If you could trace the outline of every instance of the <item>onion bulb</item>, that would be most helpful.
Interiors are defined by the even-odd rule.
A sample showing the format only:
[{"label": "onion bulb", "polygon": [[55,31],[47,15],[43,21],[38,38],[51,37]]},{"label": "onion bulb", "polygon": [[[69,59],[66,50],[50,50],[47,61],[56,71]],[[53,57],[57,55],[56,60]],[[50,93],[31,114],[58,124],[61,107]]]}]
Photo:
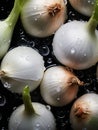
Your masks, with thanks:
[{"label": "onion bulb", "polygon": [[73,8],[79,12],[80,13],[87,16],[91,16],[93,9],[95,0],[69,0],[69,1]]},{"label": "onion bulb", "polygon": [[67,23],[63,25],[57,30],[53,39],[53,51],[55,56],[58,60],[59,61],[63,64],[74,69],[80,70],[89,68],[94,65],[95,65],[98,60],[98,30],[96,30],[96,27],[98,23],[98,0],[96,0],[93,13],[91,17],[88,22],[81,21],[77,21],[75,20]]},{"label": "onion bulb", "polygon": [[54,117],[51,111],[47,109],[45,105],[35,102],[31,102],[31,99],[29,93],[29,89],[27,85],[24,89],[23,94],[23,99],[24,105],[22,105],[17,108],[16,109],[11,115],[9,121],[9,126],[8,124],[9,130],[56,130],[55,118]]},{"label": "onion bulb", "polygon": [[0,77],[2,82],[4,86],[13,92],[17,93],[21,93],[24,86],[24,85],[28,85],[30,86],[30,90],[32,91],[36,88],[37,88],[41,81],[43,77],[44,71],[45,70],[43,58],[39,53],[32,48],[30,47],[23,46],[19,46],[9,51],[4,57],[1,63]]},{"label": "onion bulb", "polygon": [[64,67],[62,66],[55,66],[50,68],[49,68],[45,71],[44,76],[43,78],[40,86],[41,94],[44,100],[49,104],[53,106],[63,106],[69,103],[75,98],[76,98],[76,97],[78,90],[79,85],[83,85],[83,82],[82,82],[71,72]]},{"label": "onion bulb", "polygon": [[70,121],[73,129],[76,130],[98,130],[98,94],[90,93],[86,94],[83,95],[75,101],[71,109],[70,116]]},{"label": "onion bulb", "polygon": [[28,33],[33,36],[40,37],[45,37],[53,34],[65,21],[67,17],[66,8],[66,3],[65,5],[64,0],[47,0],[49,1],[45,0],[28,0],[28,1],[24,6],[21,12],[21,19],[23,26],[27,33]]},{"label": "onion bulb", "polygon": [[1,20],[0,23],[0,59],[5,55],[8,50],[10,46],[11,41],[14,29],[15,26],[19,16],[22,6],[25,4],[26,0],[15,0],[13,8],[9,15],[5,20]]}]

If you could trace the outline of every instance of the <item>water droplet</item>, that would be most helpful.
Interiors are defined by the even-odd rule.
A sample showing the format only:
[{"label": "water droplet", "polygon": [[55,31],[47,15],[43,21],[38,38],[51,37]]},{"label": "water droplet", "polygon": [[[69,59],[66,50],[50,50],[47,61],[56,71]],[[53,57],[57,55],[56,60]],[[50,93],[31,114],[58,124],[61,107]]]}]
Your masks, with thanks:
[{"label": "water droplet", "polygon": [[5,82],[4,85],[5,88],[11,88],[11,84],[10,84],[7,82]]},{"label": "water droplet", "polygon": [[65,117],[65,112],[64,111],[60,111],[57,113],[57,117],[60,119],[64,119]]},{"label": "water droplet", "polygon": [[4,106],[6,102],[6,98],[2,95],[0,93],[0,106]]},{"label": "water droplet", "polygon": [[44,56],[47,56],[48,55],[50,51],[48,47],[49,46],[44,46],[46,45],[42,46],[39,48],[39,50],[40,54]]},{"label": "water droplet", "polygon": [[10,40],[7,42],[10,43],[12,41]]},{"label": "water droplet", "polygon": [[74,54],[75,53],[75,49],[73,47],[71,50],[71,54]]},{"label": "water droplet", "polygon": [[84,53],[84,57],[88,56],[86,55],[88,54]]},{"label": "water droplet", "polygon": [[33,20],[37,21],[39,19],[36,18]]},{"label": "water droplet", "polygon": [[2,8],[0,10],[3,11],[4,11],[4,7],[0,7]]},{"label": "water droplet", "polygon": [[40,130],[40,124],[38,122],[36,125],[36,129],[34,130]]},{"label": "water droplet", "polygon": [[13,107],[13,111],[16,110],[17,107]]},{"label": "water droplet", "polygon": [[9,26],[12,26],[12,23],[10,23]]},{"label": "water droplet", "polygon": [[46,105],[46,107],[50,112],[51,108],[49,105]]},{"label": "water droplet", "polygon": [[60,97],[57,97],[57,101],[60,101]]},{"label": "water droplet", "polygon": [[65,6],[67,4],[67,0],[64,0]]},{"label": "water droplet", "polygon": [[50,64],[52,63],[52,58],[48,58],[47,63]]},{"label": "water droplet", "polygon": [[38,123],[37,122],[36,127],[40,127],[40,124]]}]

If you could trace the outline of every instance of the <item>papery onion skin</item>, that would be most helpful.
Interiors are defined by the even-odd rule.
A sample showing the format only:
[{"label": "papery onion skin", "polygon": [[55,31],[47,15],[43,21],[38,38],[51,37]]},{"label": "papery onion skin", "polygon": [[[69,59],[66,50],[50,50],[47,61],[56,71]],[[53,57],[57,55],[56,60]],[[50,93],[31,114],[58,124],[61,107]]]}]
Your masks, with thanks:
[{"label": "papery onion skin", "polygon": [[24,105],[19,106],[12,114],[9,121],[9,130],[34,130],[38,129],[39,130],[56,130],[56,126],[54,117],[52,113],[50,112],[52,111],[47,110],[47,108],[43,105],[39,103],[32,102],[32,104],[35,110],[36,114],[30,116],[26,116],[24,112]]},{"label": "papery onion skin", "polygon": [[33,48],[24,46],[19,46],[11,50],[6,54],[1,63],[1,67],[0,74],[1,80],[5,87],[7,88],[11,91],[17,93],[21,93],[23,88],[25,85],[29,85],[30,87],[30,91],[32,91],[36,88],[37,88],[41,81],[43,77],[44,71],[45,70],[43,57],[36,51]]},{"label": "papery onion skin", "polygon": [[93,9],[95,0],[69,0],[69,1],[73,8],[79,12],[80,13],[87,16],[91,16]]},{"label": "papery onion skin", "polygon": [[55,67],[48,68],[45,72],[43,79],[40,86],[41,94],[44,100],[49,104],[53,106],[62,106],[66,105],[72,101],[72,100],[76,98],[78,90],[79,85],[83,85],[83,81],[82,83],[72,72],[68,71],[65,67],[61,66],[53,66]]},{"label": "papery onion skin", "polygon": [[98,130],[98,94],[92,93],[87,93],[89,94],[85,94],[83,95],[75,101],[71,109],[70,115],[70,119],[71,125],[74,130],[84,130],[82,129],[89,130]]},{"label": "papery onion skin", "polygon": [[66,66],[70,67],[74,69],[80,70],[89,68],[97,63],[98,55],[97,50],[98,52],[98,31],[96,30],[94,34],[90,32],[87,27],[86,22],[76,21],[75,20],[70,22],[69,22],[63,25],[59,28],[55,34],[52,45],[53,45],[53,51],[55,56],[58,60],[59,61]]},{"label": "papery onion skin", "polygon": [[63,0],[47,0],[49,1],[43,0],[29,0],[24,6],[21,12],[21,19],[23,26],[27,33],[33,36],[40,37],[46,37],[51,35],[54,34],[55,31],[64,23],[67,18],[67,12],[66,5]]}]

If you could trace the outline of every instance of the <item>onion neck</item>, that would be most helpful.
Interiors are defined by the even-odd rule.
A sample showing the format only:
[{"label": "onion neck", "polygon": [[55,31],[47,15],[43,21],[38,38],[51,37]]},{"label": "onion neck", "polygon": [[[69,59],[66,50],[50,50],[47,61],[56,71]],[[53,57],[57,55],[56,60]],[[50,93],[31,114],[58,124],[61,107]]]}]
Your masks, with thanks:
[{"label": "onion neck", "polygon": [[71,86],[78,86],[76,85],[80,86],[83,86],[85,84],[76,77],[71,77],[68,82],[70,85]]},{"label": "onion neck", "polygon": [[35,114],[35,111],[32,105],[31,97],[30,96],[29,88],[30,87],[26,86],[23,91],[22,95],[25,108],[25,112],[28,116],[29,115]]},{"label": "onion neck", "polygon": [[54,16],[61,11],[61,5],[57,3],[48,7],[48,12],[50,16]]},{"label": "onion neck", "polygon": [[[90,112],[87,107],[87,104],[82,103],[80,104],[76,104],[75,107],[76,105],[74,112],[75,116],[79,119],[82,120],[87,119]],[[83,105],[82,106],[82,104],[83,104]]]},{"label": "onion neck", "polygon": [[5,76],[5,72],[1,70],[0,71],[0,78],[4,77]]},{"label": "onion neck", "polygon": [[98,22],[98,0],[96,0],[95,3],[93,12],[91,17],[87,23],[87,27],[89,31],[91,34],[95,34],[95,30],[97,26]]},{"label": "onion neck", "polygon": [[17,21],[22,7],[26,2],[28,0],[15,0],[13,8],[11,12],[8,17],[7,17],[5,21],[10,25],[11,28],[12,26],[12,30],[13,29]]}]

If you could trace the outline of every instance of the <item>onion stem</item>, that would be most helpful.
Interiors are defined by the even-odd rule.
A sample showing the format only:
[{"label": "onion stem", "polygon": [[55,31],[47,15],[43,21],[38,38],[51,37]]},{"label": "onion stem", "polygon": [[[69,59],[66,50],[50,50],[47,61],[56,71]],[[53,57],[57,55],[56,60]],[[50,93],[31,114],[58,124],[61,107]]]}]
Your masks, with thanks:
[{"label": "onion stem", "polygon": [[32,103],[30,95],[29,87],[27,86],[25,86],[25,87],[22,94],[24,105],[25,107],[25,111],[27,115],[30,115],[35,114],[35,111],[32,105]]},{"label": "onion stem", "polygon": [[98,22],[98,0],[96,0],[94,5],[94,9],[92,13],[92,15],[88,22],[87,21],[87,25],[88,29],[91,34],[95,34],[95,30],[97,26]]},{"label": "onion stem", "polygon": [[27,0],[15,0],[14,6],[11,12],[8,17],[7,17],[5,21],[9,23],[10,27],[14,28],[15,25],[17,21],[18,17],[20,13],[20,11],[22,7]]}]

